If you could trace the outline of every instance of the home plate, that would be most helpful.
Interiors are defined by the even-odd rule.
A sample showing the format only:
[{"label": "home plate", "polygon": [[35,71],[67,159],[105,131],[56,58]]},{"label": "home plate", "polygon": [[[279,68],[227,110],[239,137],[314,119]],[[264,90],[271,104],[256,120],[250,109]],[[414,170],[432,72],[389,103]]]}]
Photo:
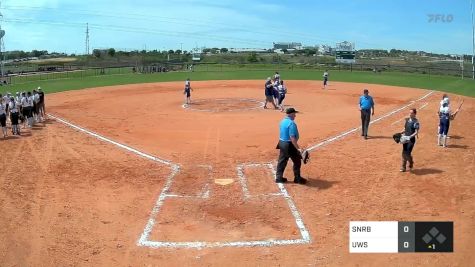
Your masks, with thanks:
[{"label": "home plate", "polygon": [[215,179],[214,182],[219,185],[228,185],[234,182],[234,180],[232,179]]}]

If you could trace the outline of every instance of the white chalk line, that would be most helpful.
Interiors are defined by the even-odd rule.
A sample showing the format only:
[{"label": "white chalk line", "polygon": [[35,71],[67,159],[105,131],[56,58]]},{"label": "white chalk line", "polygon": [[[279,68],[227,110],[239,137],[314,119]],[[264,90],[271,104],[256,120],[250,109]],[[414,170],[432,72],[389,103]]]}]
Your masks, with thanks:
[{"label": "white chalk line", "polygon": [[426,103],[420,107],[419,106],[419,110],[420,110],[424,109],[427,105],[428,107],[429,102]]},{"label": "white chalk line", "polygon": [[[311,242],[310,235],[304,224],[303,219],[302,219],[298,210],[293,200],[286,189],[282,183],[277,183],[277,185],[286,200],[288,205],[295,220],[296,220],[296,224],[300,231],[302,238],[302,240],[306,242],[304,243],[309,243]],[[268,168],[272,171],[274,177],[276,177],[276,171],[271,163],[267,164]]]},{"label": "white chalk line", "polygon": [[[265,247],[287,245],[306,244],[311,242],[310,235],[306,228],[293,200],[283,185],[279,183],[277,185],[281,193],[277,193],[261,194],[265,196],[281,196],[285,199],[296,222],[297,227],[299,230],[302,238],[298,239],[269,239],[265,240],[243,241],[217,242],[177,242],[161,241],[139,240],[138,245],[154,248],[196,248],[194,249],[207,248],[234,247]],[[244,194],[249,199],[251,196],[248,190],[244,170],[245,167],[264,167],[270,169],[275,178],[275,169],[271,163],[264,164],[252,163],[250,164],[241,164],[236,167],[243,192],[247,190]]]},{"label": "white chalk line", "polygon": [[[393,125],[394,125],[400,122],[406,118],[404,117],[402,118],[401,118],[390,124]],[[425,108],[429,103],[429,102],[426,103],[422,105],[422,106],[417,109],[420,110],[421,110]]]},{"label": "white chalk line", "polygon": [[115,141],[86,129],[79,126],[73,124],[65,120],[53,115],[49,114],[46,115],[69,126],[79,131],[90,135],[96,138],[105,142],[110,143],[128,151],[129,151],[145,158],[170,166],[173,166],[177,164],[175,164],[168,160],[162,159],[145,153],[133,148]]},{"label": "white chalk line", "polygon": [[249,199],[251,196],[247,186],[247,182],[244,173],[244,164],[242,164],[237,166],[237,175],[239,179],[243,194],[244,199]]},{"label": "white chalk line", "polygon": [[[311,151],[317,148],[333,142],[340,139],[361,129],[361,127],[356,127],[354,128],[342,133],[318,143],[307,148],[308,151]],[[428,97],[434,93],[433,90],[425,95],[415,100],[404,106],[385,114],[370,122],[370,124],[371,124],[375,123],[396,113],[400,112],[400,111],[409,107],[415,103]]]},{"label": "white chalk line", "polygon": [[[308,232],[304,225],[302,220],[292,200],[284,187],[282,192],[281,185],[277,184],[288,203],[292,213],[296,219],[296,223],[301,231],[302,239],[278,240],[270,239],[266,240],[246,241],[222,242],[172,242],[150,241],[149,237],[156,222],[156,218],[167,197],[181,197],[178,195],[168,194],[169,190],[173,182],[173,178],[180,172],[180,166],[169,161],[150,155],[109,139],[91,131],[84,129],[56,116],[48,114],[48,116],[79,131],[90,135],[98,139],[115,145],[141,156],[166,165],[171,167],[172,171],[168,177],[164,186],[154,206],[144,229],[137,242],[137,246],[144,246],[152,248],[160,248],[164,247],[173,248],[177,248],[230,247],[253,247],[257,246],[264,247],[268,247],[278,245],[288,245],[310,243],[310,238]],[[203,196],[209,196],[209,190],[207,190]],[[259,166],[259,164],[254,164],[251,166]]]}]

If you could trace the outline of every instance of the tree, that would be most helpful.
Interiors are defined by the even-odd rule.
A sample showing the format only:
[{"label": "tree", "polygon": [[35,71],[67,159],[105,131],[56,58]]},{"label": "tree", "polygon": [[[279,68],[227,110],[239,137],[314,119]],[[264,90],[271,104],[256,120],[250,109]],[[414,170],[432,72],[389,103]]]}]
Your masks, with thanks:
[{"label": "tree", "polygon": [[114,57],[116,53],[115,49],[114,48],[110,48],[109,50],[108,48],[108,55],[112,57]]},{"label": "tree", "polygon": [[289,52],[288,51],[285,47],[283,50],[282,48],[282,52],[285,54]]},{"label": "tree", "polygon": [[220,51],[222,53],[227,53],[228,51],[228,49],[226,48],[221,48]]},{"label": "tree", "polygon": [[179,49],[175,51],[175,54],[182,54],[182,50]]},{"label": "tree", "polygon": [[93,55],[98,58],[100,58],[101,54],[101,51],[98,49],[93,49]]},{"label": "tree", "polygon": [[252,63],[254,63],[258,62],[257,55],[255,52],[252,52],[248,57],[248,61]]},{"label": "tree", "polygon": [[171,50],[171,49],[167,52],[170,54],[174,54],[174,50]]}]

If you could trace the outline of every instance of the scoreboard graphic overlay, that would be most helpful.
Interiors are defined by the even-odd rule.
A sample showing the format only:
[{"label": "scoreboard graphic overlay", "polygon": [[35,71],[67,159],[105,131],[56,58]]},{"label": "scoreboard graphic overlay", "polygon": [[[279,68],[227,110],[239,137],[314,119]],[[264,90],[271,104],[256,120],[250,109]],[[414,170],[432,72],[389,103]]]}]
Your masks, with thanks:
[{"label": "scoreboard graphic overlay", "polygon": [[349,249],[350,253],[393,253],[416,252],[453,252],[453,222],[414,222],[406,221],[402,222],[394,221],[351,221],[349,225]]}]

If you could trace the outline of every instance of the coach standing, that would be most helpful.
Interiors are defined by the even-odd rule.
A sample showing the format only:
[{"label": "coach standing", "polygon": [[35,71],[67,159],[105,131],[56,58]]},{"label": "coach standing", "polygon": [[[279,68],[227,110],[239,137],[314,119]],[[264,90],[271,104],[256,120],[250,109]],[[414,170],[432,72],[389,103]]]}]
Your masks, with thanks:
[{"label": "coach standing", "polygon": [[374,103],[373,99],[370,95],[369,97],[369,93],[368,89],[364,89],[363,93],[365,94],[360,97],[359,104],[359,109],[361,113],[362,129],[362,135],[366,140],[368,136],[368,131],[370,120],[371,115],[374,115]]},{"label": "coach standing", "polygon": [[285,183],[287,179],[283,177],[284,172],[290,157],[293,163],[294,183],[305,184],[307,180],[301,177],[300,172],[302,161],[301,150],[298,144],[299,134],[297,126],[295,122],[296,113],[299,113],[293,108],[287,108],[286,111],[286,116],[280,123],[280,133],[279,142],[276,149],[280,149],[280,154],[279,156],[276,174],[276,183]]}]

